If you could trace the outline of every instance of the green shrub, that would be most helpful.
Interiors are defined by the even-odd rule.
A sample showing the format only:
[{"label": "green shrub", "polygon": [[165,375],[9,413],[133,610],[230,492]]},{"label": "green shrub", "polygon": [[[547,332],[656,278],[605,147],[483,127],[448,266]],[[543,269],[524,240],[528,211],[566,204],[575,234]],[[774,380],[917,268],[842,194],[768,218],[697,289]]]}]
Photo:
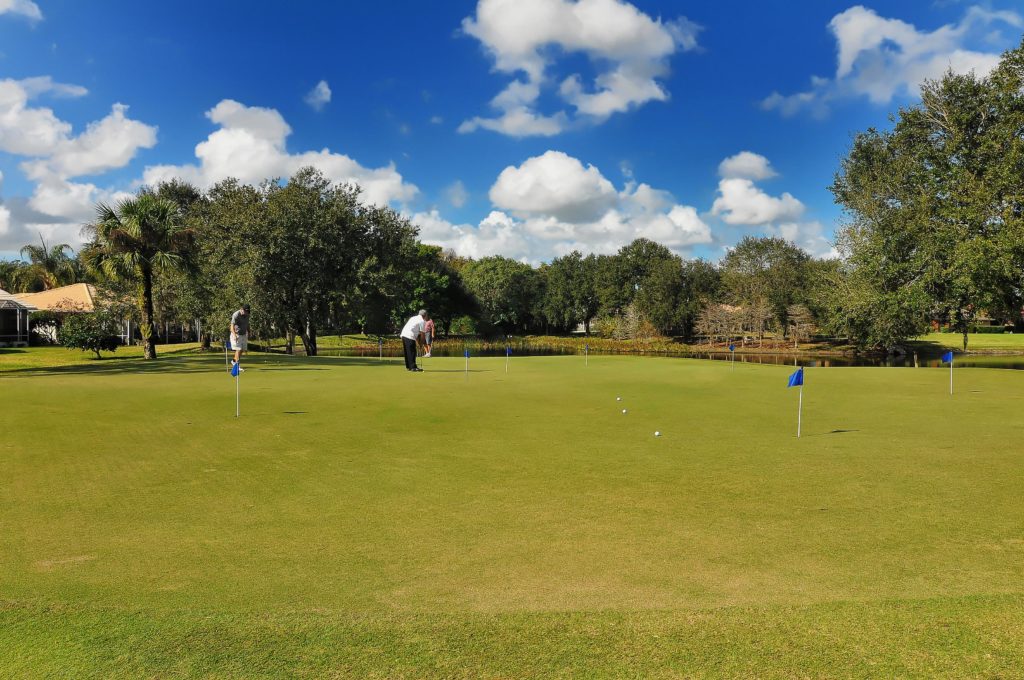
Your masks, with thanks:
[{"label": "green shrub", "polygon": [[66,315],[58,333],[58,342],[66,348],[75,348],[96,353],[97,360],[101,358],[101,351],[114,352],[120,343],[120,339],[117,334],[118,328],[116,321],[107,312],[100,312],[70,314]]}]

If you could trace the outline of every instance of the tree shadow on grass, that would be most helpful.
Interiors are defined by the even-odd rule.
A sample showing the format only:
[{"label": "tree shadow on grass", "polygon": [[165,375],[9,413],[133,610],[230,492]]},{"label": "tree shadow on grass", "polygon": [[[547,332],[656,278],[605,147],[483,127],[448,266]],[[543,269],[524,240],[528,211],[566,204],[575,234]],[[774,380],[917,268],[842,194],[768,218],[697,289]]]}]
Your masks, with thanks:
[{"label": "tree shadow on grass", "polygon": [[[56,366],[29,367],[0,372],[0,377],[24,377],[50,375],[110,375],[133,374],[139,375],[172,373],[179,374],[191,374],[227,372],[222,353],[215,352],[187,354],[171,353],[153,360],[145,360],[139,357],[109,357],[84,363]],[[333,366],[351,365],[384,367],[375,359],[344,359],[313,357],[298,357],[274,354],[253,356],[243,359],[243,367],[250,367],[257,371],[321,371]]]}]

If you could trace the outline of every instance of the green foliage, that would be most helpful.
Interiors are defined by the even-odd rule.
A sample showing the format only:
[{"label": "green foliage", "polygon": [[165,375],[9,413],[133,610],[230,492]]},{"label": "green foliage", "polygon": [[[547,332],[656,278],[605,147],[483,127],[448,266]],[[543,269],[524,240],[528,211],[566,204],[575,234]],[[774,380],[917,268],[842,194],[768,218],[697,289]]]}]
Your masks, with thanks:
[{"label": "green foliage", "polygon": [[455,318],[450,324],[449,333],[453,335],[474,335],[478,332],[476,323],[473,317],[468,315],[464,315]]},{"label": "green foliage", "polygon": [[766,304],[771,309],[776,326],[785,332],[788,326],[787,311],[791,305],[805,302],[808,296],[807,285],[809,255],[793,244],[781,238],[747,236],[731,249],[721,263],[722,283],[731,303],[741,305]]},{"label": "green foliage", "polygon": [[849,290],[836,290],[836,297],[851,293],[859,300],[852,305],[834,299],[832,306],[857,316],[848,321],[859,343],[901,342],[922,327],[922,320],[937,316],[962,333],[965,350],[970,327],[980,312],[989,307],[1020,308],[1024,285],[1024,140],[1024,46],[1005,54],[999,66],[987,78],[949,73],[939,80],[923,83],[921,104],[900,110],[891,132],[870,129],[856,137],[831,189],[851,217],[841,239],[852,280]]},{"label": "green foliage", "polygon": [[105,310],[101,310],[91,313],[71,313],[65,315],[58,332],[58,343],[67,348],[95,352],[97,360],[101,358],[101,352],[114,352],[120,344],[118,323],[111,313]]},{"label": "green foliage", "polygon": [[463,273],[466,286],[476,299],[480,307],[480,318],[485,332],[497,329],[505,333],[510,333],[528,330],[535,317],[534,311],[542,292],[540,276],[530,265],[500,256],[491,256],[468,264]]},{"label": "green foliage", "polygon": [[591,321],[599,310],[599,300],[596,287],[596,277],[598,269],[598,258],[592,254],[584,258],[577,250],[567,255],[555,259],[545,268],[546,284],[540,310],[549,324],[562,331],[571,331],[579,324],[583,324],[588,335]]}]

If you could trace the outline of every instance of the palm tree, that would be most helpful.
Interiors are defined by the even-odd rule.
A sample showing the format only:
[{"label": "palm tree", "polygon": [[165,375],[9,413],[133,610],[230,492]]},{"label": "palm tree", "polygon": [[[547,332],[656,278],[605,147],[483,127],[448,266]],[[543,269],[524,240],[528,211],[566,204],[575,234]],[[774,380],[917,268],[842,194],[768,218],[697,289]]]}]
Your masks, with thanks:
[{"label": "palm tree", "polygon": [[83,255],[91,269],[106,277],[137,281],[141,288],[140,304],[142,321],[141,330],[145,359],[156,359],[153,293],[153,276],[156,268],[191,269],[195,241],[194,232],[182,223],[180,210],[175,202],[146,193],[139,196],[123,200],[114,208],[102,203],[97,205],[97,220],[84,228],[91,241]]},{"label": "palm tree", "polygon": [[27,280],[22,283],[28,287],[40,287],[44,290],[48,290],[70,283],[74,282],[76,274],[73,257],[69,256],[68,251],[74,252],[68,244],[57,244],[51,247],[47,245],[40,233],[40,245],[26,245],[20,250],[21,255],[29,260],[28,269],[23,273]]},{"label": "palm tree", "polygon": [[28,292],[25,285],[25,272],[28,267],[25,263],[17,260],[0,260],[0,289],[13,293]]}]

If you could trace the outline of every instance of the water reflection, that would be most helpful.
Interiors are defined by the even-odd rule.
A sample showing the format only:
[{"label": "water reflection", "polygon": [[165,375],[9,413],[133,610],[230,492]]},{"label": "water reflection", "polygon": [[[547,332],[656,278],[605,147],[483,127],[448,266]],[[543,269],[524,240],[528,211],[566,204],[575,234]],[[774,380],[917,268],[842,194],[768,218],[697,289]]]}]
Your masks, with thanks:
[{"label": "water reflection", "polygon": [[[866,367],[933,368],[947,366],[941,362],[942,349],[897,356],[840,356],[817,354],[736,354],[735,363],[743,364],[785,365],[811,367]],[[1024,356],[956,355],[954,368],[994,368],[1024,370]],[[600,353],[591,351],[592,356],[619,354],[728,361],[733,360],[729,352],[668,353],[662,352]],[[530,350],[516,348],[513,356],[561,356],[582,354],[570,348],[545,348]],[[319,355],[327,356],[380,357],[377,349],[340,349],[320,348]],[[434,348],[433,357],[463,357],[463,349],[446,349]],[[504,349],[490,350],[473,350],[473,356],[504,357]],[[401,352],[384,350],[382,358],[401,358]]]}]

